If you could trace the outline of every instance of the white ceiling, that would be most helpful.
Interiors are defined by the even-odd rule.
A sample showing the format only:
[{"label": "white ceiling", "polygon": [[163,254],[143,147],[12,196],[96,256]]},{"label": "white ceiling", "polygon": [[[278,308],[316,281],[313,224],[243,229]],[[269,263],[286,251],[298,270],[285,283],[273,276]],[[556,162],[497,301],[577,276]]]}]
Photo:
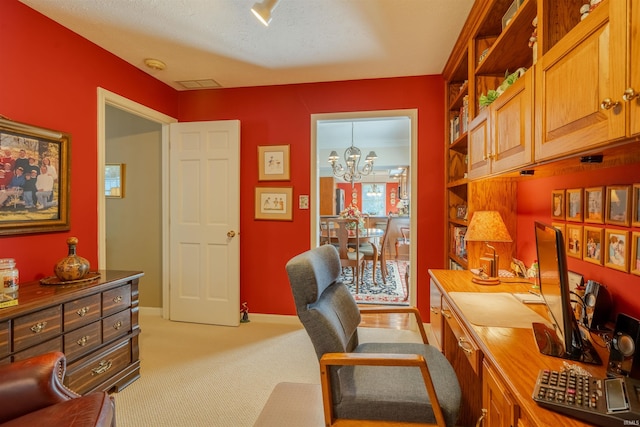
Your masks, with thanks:
[{"label": "white ceiling", "polygon": [[[449,54],[472,5],[474,0],[280,0],[269,27],[262,25],[249,10],[256,0],[19,0],[27,5],[178,90],[186,90],[178,81],[213,79],[225,88],[437,74],[441,73]],[[155,58],[167,64],[164,71],[151,70],[144,65],[145,58]]]}]

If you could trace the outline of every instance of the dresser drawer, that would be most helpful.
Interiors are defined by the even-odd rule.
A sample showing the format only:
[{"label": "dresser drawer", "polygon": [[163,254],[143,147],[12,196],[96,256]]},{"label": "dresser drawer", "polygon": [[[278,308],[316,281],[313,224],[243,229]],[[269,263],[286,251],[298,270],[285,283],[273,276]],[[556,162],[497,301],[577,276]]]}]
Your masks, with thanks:
[{"label": "dresser drawer", "polygon": [[61,306],[56,306],[14,319],[13,336],[13,351],[19,351],[40,343],[62,333]]},{"label": "dresser drawer", "polygon": [[102,293],[102,315],[107,316],[130,307],[131,303],[131,285],[127,284]]},{"label": "dresser drawer", "polygon": [[4,321],[0,323],[0,359],[10,353],[11,349],[10,342],[11,344],[10,327],[10,321]]},{"label": "dresser drawer", "polygon": [[69,331],[91,323],[99,319],[101,314],[101,294],[96,294],[69,302],[64,304],[64,330]]},{"label": "dresser drawer", "polygon": [[98,347],[102,343],[101,336],[101,322],[97,320],[96,322],[71,332],[64,335],[64,352],[68,362],[70,362],[80,357]]},{"label": "dresser drawer", "polygon": [[443,299],[442,306],[442,313],[455,337],[457,345],[469,362],[472,368],[477,375],[481,375],[482,369],[482,353],[475,342],[465,328],[462,323],[451,309],[445,299]]},{"label": "dresser drawer", "polygon": [[80,394],[84,394],[89,391],[94,389],[102,383],[126,368],[131,362],[131,344],[129,339],[107,351],[95,356],[88,356],[80,360],[69,365],[64,381],[65,385],[72,390]]},{"label": "dresser drawer", "polygon": [[22,360],[38,355],[50,352],[56,351],[63,352],[62,342],[62,338],[60,335],[59,337],[46,341],[40,344],[14,354],[14,361]]},{"label": "dresser drawer", "polygon": [[131,310],[129,309],[110,316],[104,319],[103,320],[102,335],[103,333],[103,342],[108,342],[120,336],[126,335],[131,330]]}]

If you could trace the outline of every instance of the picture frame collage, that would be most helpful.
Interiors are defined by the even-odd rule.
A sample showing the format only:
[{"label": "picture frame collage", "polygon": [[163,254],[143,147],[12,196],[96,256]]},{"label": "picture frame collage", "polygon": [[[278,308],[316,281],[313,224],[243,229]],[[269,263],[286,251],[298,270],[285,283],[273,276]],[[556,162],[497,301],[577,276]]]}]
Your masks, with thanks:
[{"label": "picture frame collage", "polygon": [[[291,186],[285,187],[267,187],[257,186],[255,189],[255,214],[254,216],[256,220],[268,220],[291,221],[293,218],[292,210],[293,206],[293,189]],[[275,181],[290,181],[290,145],[270,145],[268,146],[258,146],[258,182]]]},{"label": "picture frame collage", "polygon": [[[628,185],[616,185],[552,190],[551,216],[554,226],[562,231],[565,241],[567,256],[580,259],[584,261],[640,276],[640,231],[635,228],[640,227],[640,183]],[[556,221],[566,221],[566,223],[560,223]]]}]

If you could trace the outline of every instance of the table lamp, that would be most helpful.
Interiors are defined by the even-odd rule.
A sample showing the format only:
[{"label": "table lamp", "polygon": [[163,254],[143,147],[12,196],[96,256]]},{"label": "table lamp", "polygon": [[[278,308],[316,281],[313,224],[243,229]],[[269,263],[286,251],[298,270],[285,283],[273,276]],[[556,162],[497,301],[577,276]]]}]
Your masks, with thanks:
[{"label": "table lamp", "polygon": [[494,285],[499,283],[498,272],[498,264],[499,256],[497,255],[495,247],[489,244],[502,242],[509,243],[513,241],[503,221],[499,212],[495,211],[478,211],[474,212],[465,234],[465,238],[466,242],[475,241],[485,242],[486,246],[492,250],[492,257],[489,263],[490,266],[489,271],[481,272],[480,276],[473,276],[472,282],[485,285]]}]

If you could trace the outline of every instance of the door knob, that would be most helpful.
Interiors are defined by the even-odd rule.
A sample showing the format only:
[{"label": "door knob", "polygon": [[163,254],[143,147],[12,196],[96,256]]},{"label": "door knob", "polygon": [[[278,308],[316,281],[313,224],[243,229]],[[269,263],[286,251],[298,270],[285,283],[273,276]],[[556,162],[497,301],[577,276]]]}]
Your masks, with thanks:
[{"label": "door knob", "polygon": [[234,236],[236,235],[235,231],[232,230],[227,232],[227,237],[230,238],[236,237]]},{"label": "door knob", "polygon": [[615,107],[619,105],[619,103],[620,102],[616,101],[615,102],[609,98],[605,98],[601,103],[600,105],[602,110],[608,110]]},{"label": "door knob", "polygon": [[631,101],[639,96],[639,94],[635,92],[633,88],[629,88],[625,90],[622,99],[623,97],[624,101]]}]

